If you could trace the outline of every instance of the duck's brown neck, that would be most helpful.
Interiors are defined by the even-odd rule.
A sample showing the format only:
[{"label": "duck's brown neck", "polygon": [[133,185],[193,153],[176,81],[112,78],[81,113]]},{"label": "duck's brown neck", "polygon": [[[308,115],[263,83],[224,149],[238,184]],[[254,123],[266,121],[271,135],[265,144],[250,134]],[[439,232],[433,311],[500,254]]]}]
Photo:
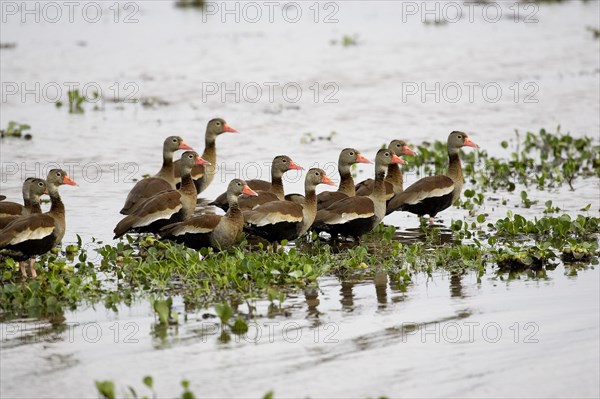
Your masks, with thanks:
[{"label": "duck's brown neck", "polygon": [[458,152],[449,152],[449,164],[447,174],[448,178],[449,177],[456,183],[462,185],[464,180],[463,175],[461,163]]},{"label": "duck's brown neck", "polygon": [[387,166],[387,174],[385,180],[389,182],[393,185],[396,190],[403,191],[403,175],[400,166],[397,164],[393,163]]},{"label": "duck's brown neck", "polygon": [[373,197],[380,198],[384,198],[386,194],[385,181],[384,183],[385,173],[385,169],[381,167],[377,167],[375,174],[375,178],[374,187],[372,194]]},{"label": "duck's brown neck", "polygon": [[49,196],[51,200],[51,207],[49,213],[56,216],[64,216],[65,212],[65,208],[61,198],[59,194],[58,187],[49,183],[48,190]]},{"label": "duck's brown neck", "polygon": [[25,207],[29,212],[31,214],[36,214],[41,213],[41,207],[39,199],[35,200],[29,201],[29,205],[26,205]]},{"label": "duck's brown neck", "polygon": [[163,164],[161,170],[161,172],[166,169],[173,170],[173,151],[164,150],[163,153]]},{"label": "duck's brown neck", "polygon": [[225,217],[230,220],[234,220],[241,219],[243,222],[243,215],[238,205],[238,196],[234,194],[228,194],[227,196],[229,207],[227,212],[226,213]]},{"label": "duck's brown neck", "polygon": [[310,209],[314,207],[315,211],[316,209],[317,203],[317,199],[316,190],[315,186],[311,184],[307,185],[309,184],[305,185],[305,205]]},{"label": "duck's brown neck", "polygon": [[281,171],[277,170],[273,168],[271,171],[271,185],[270,192],[275,195],[276,195],[279,200],[283,200],[284,198],[284,190]]},{"label": "duck's brown neck", "polygon": [[161,177],[167,179],[172,179],[173,175],[173,154],[175,154],[171,151],[165,151],[167,150],[163,151],[163,163],[161,168],[157,174],[156,176]]},{"label": "duck's brown neck", "polygon": [[355,196],[355,186],[353,178],[348,165],[343,166],[341,165],[337,168],[340,175],[340,183],[339,187],[337,191],[345,194],[349,197]]},{"label": "duck's brown neck", "polygon": [[193,180],[191,176],[191,168],[182,168],[181,173],[182,177],[181,178],[181,186],[179,190],[182,194],[192,196],[196,196],[197,194],[196,187]]},{"label": "duck's brown neck", "polygon": [[213,135],[207,134],[205,140],[205,146],[204,151],[202,155],[202,158],[209,162],[213,165],[215,165],[217,159],[216,146],[216,139]]}]

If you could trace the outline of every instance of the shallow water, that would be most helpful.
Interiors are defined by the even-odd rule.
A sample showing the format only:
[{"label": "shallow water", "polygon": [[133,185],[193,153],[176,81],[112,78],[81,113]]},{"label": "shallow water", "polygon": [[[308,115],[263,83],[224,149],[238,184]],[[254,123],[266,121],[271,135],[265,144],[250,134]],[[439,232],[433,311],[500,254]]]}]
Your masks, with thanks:
[{"label": "shallow water", "polygon": [[[179,10],[169,2],[138,2],[137,23],[115,23],[106,3],[100,23],[92,24],[78,17],[74,23],[24,22],[10,15],[0,26],[2,43],[17,43],[16,49],[1,49],[2,108],[0,126],[4,128],[10,120],[32,124],[33,141],[2,139],[0,191],[12,200],[19,198],[21,180],[32,174],[44,175],[55,161],[68,170],[81,187],[61,189],[68,211],[67,241],[110,238],[132,178],[159,170],[161,143],[166,135],[179,134],[201,151],[206,121],[220,115],[241,133],[218,138],[220,175],[201,196],[213,199],[233,176],[267,178],[269,160],[284,152],[306,168],[318,165],[333,173],[340,148],[354,146],[368,157],[391,138],[404,138],[413,144],[435,139],[443,140],[451,130],[464,130],[491,155],[508,155],[498,144],[504,139],[514,143],[514,131],[560,128],[577,136],[600,137],[600,70],[597,41],[585,27],[597,26],[598,2],[541,5],[535,13],[538,23],[515,22],[508,17],[491,24],[476,11],[473,24],[466,19],[438,27],[421,23],[420,13],[408,16],[405,2],[337,2],[336,23],[315,23],[307,2],[298,24],[275,17],[275,23],[221,20],[221,13],[205,18],[196,10]],[[259,396],[274,388],[277,397],[308,396],[590,396],[599,396],[598,269],[589,269],[567,278],[561,265],[545,279],[524,278],[507,282],[496,278],[490,269],[479,284],[471,273],[459,278],[437,273],[429,280],[420,275],[406,293],[394,291],[382,281],[341,281],[332,277],[320,281],[319,305],[300,296],[285,302],[293,307],[290,317],[260,318],[256,322],[276,321],[274,343],[263,337],[256,343],[241,342],[222,345],[211,334],[203,343],[201,315],[193,315],[164,341],[153,337],[154,318],[147,302],[121,308],[118,316],[100,306],[66,314],[66,323],[97,323],[103,338],[97,343],[85,342],[82,325],[53,338],[23,340],[11,333],[16,326],[33,328],[30,321],[2,324],[1,397],[94,396],[94,379],[114,379],[120,386],[139,385],[143,375],[153,374],[160,395],[179,394],[179,379],[190,378],[193,390],[203,396]],[[106,100],[96,112],[86,103],[86,113],[76,116],[54,106],[51,92],[25,96],[23,89],[58,83],[66,99],[66,82],[98,83]],[[574,194],[565,188],[551,192],[530,192],[528,196],[541,202],[530,209],[516,209],[525,216],[538,215],[546,198],[571,215],[590,202],[595,216],[600,207],[598,179],[576,180]],[[251,90],[239,97],[206,94],[206,87],[235,87],[236,82],[263,87],[263,96],[255,103]],[[288,101],[278,89],[270,102],[265,83],[269,82],[297,83],[304,94],[298,102]],[[135,97],[157,97],[171,104],[154,108],[110,101],[118,88],[121,99],[136,90]],[[498,323],[502,336],[498,343],[487,342],[476,327],[473,343],[465,335],[470,331],[470,323]],[[413,215],[395,213],[384,221],[400,227],[405,237],[419,223]],[[493,103],[477,88],[471,102],[465,84],[500,87],[503,94]],[[408,88],[435,88],[436,81],[448,88],[436,103],[434,95],[407,95]],[[434,334],[402,334],[403,323],[428,323]],[[484,210],[492,220],[505,215],[507,207],[487,199]],[[457,344],[440,339],[456,325],[464,335]],[[331,139],[302,144],[304,133],[327,137],[333,129],[338,133]],[[291,173],[285,188],[297,192],[302,188],[301,176]],[[297,343],[284,341],[282,328],[296,329],[302,333]],[[441,215],[444,223],[464,217],[465,211],[453,208]],[[345,35],[358,35],[358,46],[331,45]],[[501,192],[494,196],[508,199],[509,210],[520,202],[518,196]],[[535,325],[537,343],[522,342]],[[371,167],[360,167],[359,179],[371,176]],[[457,85],[464,91],[457,102],[451,89]],[[126,334],[133,332],[137,343],[125,343]],[[519,322],[519,342],[510,328]],[[501,5],[505,17],[511,12],[508,3]],[[332,331],[337,343],[324,342]],[[320,9],[319,21],[332,9]],[[17,83],[18,94],[6,94]],[[26,383],[33,372],[36,384]],[[320,90],[315,102],[315,81]],[[406,185],[416,179],[409,173]],[[121,332],[114,344],[115,328]],[[96,324],[85,332],[93,334]]]},{"label": "shallow water", "polygon": [[[117,316],[101,307],[66,314],[63,332],[45,331],[44,325],[25,320],[2,324],[3,396],[40,397],[60,393],[65,397],[94,397],[93,379],[112,379],[120,386],[133,385],[139,391],[144,374],[153,374],[159,394],[177,394],[180,379],[187,378],[192,382],[192,390],[203,397],[234,396],[258,397],[273,388],[277,397],[331,396],[373,397],[379,395],[421,397],[480,397],[484,395],[552,397],[598,397],[598,351],[599,319],[598,268],[580,271],[576,277],[568,276],[561,265],[546,279],[530,278],[523,274],[517,279],[507,280],[489,273],[479,281],[474,274],[448,276],[439,272],[428,278],[421,276],[404,292],[391,288],[384,274],[377,274],[374,281],[342,281],[329,277],[320,280],[320,294],[292,296],[287,302],[288,316],[258,317],[246,335],[232,337],[230,343],[221,343],[218,338],[220,331],[214,319],[203,319],[204,312],[188,314],[187,321],[167,332],[164,338],[157,337],[155,323],[150,306],[121,307]],[[267,315],[267,302],[258,302],[258,314]],[[33,377],[36,384],[23,383]],[[175,305],[183,313],[182,304]]]}]

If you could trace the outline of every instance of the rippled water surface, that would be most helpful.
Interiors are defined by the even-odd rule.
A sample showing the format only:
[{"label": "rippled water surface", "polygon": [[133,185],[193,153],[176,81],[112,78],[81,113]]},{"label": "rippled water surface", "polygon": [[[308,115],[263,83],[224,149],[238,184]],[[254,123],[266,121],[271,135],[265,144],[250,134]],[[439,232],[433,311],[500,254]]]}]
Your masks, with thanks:
[{"label": "rippled water surface", "polygon": [[[267,178],[268,163],[276,154],[285,153],[306,168],[319,164],[333,173],[340,148],[352,146],[369,156],[392,138],[404,138],[414,145],[426,140],[444,140],[451,130],[464,130],[491,155],[507,156],[499,144],[502,139],[514,143],[514,131],[537,131],[543,127],[600,137],[600,70],[597,41],[585,27],[598,27],[599,2],[540,5],[535,14],[537,22],[513,21],[509,3],[502,3],[504,17],[492,24],[475,12],[474,18],[438,26],[421,22],[420,14],[410,16],[402,2],[338,2],[335,23],[315,23],[307,2],[299,23],[289,23],[276,15],[274,23],[221,20],[221,14],[204,17],[199,11],[178,9],[166,1],[138,2],[137,23],[114,23],[106,3],[102,20],[94,25],[76,17],[75,23],[24,22],[11,16],[0,25],[2,43],[16,43],[15,49],[0,49],[0,76],[3,92],[0,127],[12,120],[32,125],[32,141],[2,139],[0,146],[2,168],[1,193],[18,200],[22,178],[32,174],[42,175],[56,163],[68,169],[81,186],[60,189],[67,207],[67,242],[76,238],[110,240],[132,177],[155,173],[160,166],[160,147],[165,136],[178,133],[201,152],[207,120],[222,115],[240,134],[223,135],[217,140],[220,174],[202,196],[212,198],[224,190],[228,180],[237,175]],[[260,396],[273,388],[277,397],[473,396],[599,396],[599,269],[573,271],[561,265],[544,278],[525,275],[509,280],[490,271],[479,280],[474,274],[419,276],[405,293],[392,288],[383,274],[370,281],[350,281],[328,276],[320,281],[318,292],[289,298],[290,312],[285,316],[257,318],[261,335],[253,341],[220,343],[211,319],[202,319],[203,312],[188,314],[188,319],[165,337],[157,337],[152,309],[146,302],[120,308],[118,315],[99,306],[67,313],[57,330],[47,323],[29,320],[0,324],[2,337],[0,397],[95,397],[94,379],[112,379],[120,386],[139,385],[143,375],[153,374],[159,394],[180,394],[179,380],[190,378],[193,390],[201,396]],[[48,101],[54,96],[41,90],[39,100],[21,89],[58,84],[66,100],[67,82],[98,84],[107,101],[85,105],[86,113],[74,115]],[[597,217],[599,180],[576,180],[574,194],[565,188],[552,192],[530,192],[529,197],[543,201],[520,214],[536,216],[546,198],[571,215],[590,202]],[[208,95],[207,87],[232,88],[237,84],[263,87],[263,96],[253,103],[254,91],[239,96]],[[293,104],[277,89],[269,100],[267,82],[298,84],[303,96]],[[118,87],[120,97],[157,97],[170,105],[152,107],[111,101]],[[384,222],[398,226],[405,237],[419,224],[413,215],[392,214]],[[436,102],[435,95],[408,94],[409,88],[435,88],[436,82],[447,89]],[[490,200],[484,210],[493,218],[506,215],[506,207]],[[444,222],[463,217],[465,211],[453,207],[442,215]],[[301,191],[300,175],[290,175],[285,189]],[[326,137],[335,130],[333,139],[302,143],[306,133]],[[357,37],[357,46],[333,45],[345,35]],[[360,167],[359,178],[371,177],[372,167]],[[501,89],[500,95],[482,91],[485,85]],[[267,303],[259,303],[260,314],[267,315]],[[463,89],[458,101],[452,87]],[[6,93],[16,83],[18,94]],[[470,100],[468,86],[476,87]]]}]

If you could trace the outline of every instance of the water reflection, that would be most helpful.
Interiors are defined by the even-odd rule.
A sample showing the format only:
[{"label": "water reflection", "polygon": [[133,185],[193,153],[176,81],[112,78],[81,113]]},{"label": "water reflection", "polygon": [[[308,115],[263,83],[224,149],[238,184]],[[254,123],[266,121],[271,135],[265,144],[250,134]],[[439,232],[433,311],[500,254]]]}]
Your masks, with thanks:
[{"label": "water reflection", "polygon": [[383,270],[378,270],[375,275],[374,280],[375,289],[376,291],[377,301],[379,305],[379,308],[385,308],[387,304],[387,295],[388,277],[387,273]]},{"label": "water reflection", "polygon": [[305,289],[304,293],[307,306],[307,318],[318,318],[321,313],[318,309],[320,302],[318,295],[318,290],[313,287]]},{"label": "water reflection", "polygon": [[455,272],[451,274],[450,279],[450,292],[451,298],[461,298],[461,299],[466,297],[463,292],[462,279],[462,273],[460,272]]},{"label": "water reflection", "polygon": [[341,289],[340,289],[342,309],[348,312],[354,311],[354,296],[353,289],[356,283],[353,281],[346,280],[341,282]]}]

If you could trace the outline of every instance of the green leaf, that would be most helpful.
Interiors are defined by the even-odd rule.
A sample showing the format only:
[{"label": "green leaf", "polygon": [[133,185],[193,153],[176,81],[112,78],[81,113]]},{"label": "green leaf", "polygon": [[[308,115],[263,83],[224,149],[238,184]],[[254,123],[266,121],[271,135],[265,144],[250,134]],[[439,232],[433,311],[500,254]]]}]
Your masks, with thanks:
[{"label": "green leaf", "polygon": [[152,376],[148,376],[150,375],[143,377],[143,382],[148,388],[152,389],[153,387],[153,380]]},{"label": "green leaf", "polygon": [[115,394],[115,386],[114,382],[107,380],[103,381],[95,381],[95,385],[98,392],[102,397],[102,398],[111,399],[115,399],[116,395]]}]

